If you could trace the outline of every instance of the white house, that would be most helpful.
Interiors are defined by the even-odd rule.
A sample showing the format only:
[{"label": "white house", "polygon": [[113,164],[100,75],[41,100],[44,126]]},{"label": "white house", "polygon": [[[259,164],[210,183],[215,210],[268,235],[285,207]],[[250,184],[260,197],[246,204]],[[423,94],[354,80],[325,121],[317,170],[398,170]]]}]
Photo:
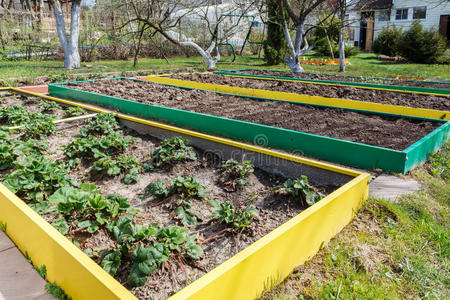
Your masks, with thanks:
[{"label": "white house", "polygon": [[444,0],[360,0],[353,8],[350,14],[352,20],[351,25],[353,29],[353,44],[360,47],[364,51],[371,51],[373,41],[381,30],[385,27],[394,25],[401,27],[405,30],[409,28],[414,20],[420,21],[424,28],[432,28],[439,29],[440,33],[450,41],[450,1]]}]

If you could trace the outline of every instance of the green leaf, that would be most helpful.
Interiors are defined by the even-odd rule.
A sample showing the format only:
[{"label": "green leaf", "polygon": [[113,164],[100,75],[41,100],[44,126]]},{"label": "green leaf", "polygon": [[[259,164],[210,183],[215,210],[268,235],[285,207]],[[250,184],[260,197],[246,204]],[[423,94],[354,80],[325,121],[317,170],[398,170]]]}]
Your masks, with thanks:
[{"label": "green leaf", "polygon": [[119,268],[121,263],[121,254],[119,250],[115,250],[117,251],[111,251],[103,257],[103,259],[101,263],[101,265],[105,271],[109,273],[110,275],[114,276]]},{"label": "green leaf", "polygon": [[64,235],[68,234],[69,230],[69,226],[66,221],[64,217],[61,217],[52,222],[52,226],[56,228],[60,233]]}]

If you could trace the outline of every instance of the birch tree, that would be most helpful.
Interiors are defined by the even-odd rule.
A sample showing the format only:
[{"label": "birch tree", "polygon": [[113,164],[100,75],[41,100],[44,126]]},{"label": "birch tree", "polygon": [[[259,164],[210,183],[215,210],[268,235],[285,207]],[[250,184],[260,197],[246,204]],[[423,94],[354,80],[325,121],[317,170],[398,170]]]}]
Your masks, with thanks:
[{"label": "birch tree", "polygon": [[64,68],[69,69],[80,68],[80,57],[78,44],[79,44],[80,21],[81,11],[81,4],[82,0],[71,0],[70,19],[70,35],[68,36],[66,32],[66,26],[63,12],[60,0],[49,0],[49,4],[52,6],[54,13],[56,21],[56,29],[58,37],[64,52]]}]

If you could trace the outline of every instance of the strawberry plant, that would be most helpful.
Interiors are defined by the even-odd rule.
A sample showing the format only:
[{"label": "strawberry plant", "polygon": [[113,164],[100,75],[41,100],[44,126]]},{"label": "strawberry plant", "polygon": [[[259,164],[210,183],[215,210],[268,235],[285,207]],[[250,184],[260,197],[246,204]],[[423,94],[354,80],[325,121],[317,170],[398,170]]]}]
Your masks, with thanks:
[{"label": "strawberry plant", "polygon": [[156,181],[158,182],[151,183],[147,185],[145,189],[146,193],[141,197],[141,200],[150,196],[161,197],[167,197],[172,194],[172,191],[165,187],[164,182],[161,180]]},{"label": "strawberry plant", "polygon": [[4,177],[3,184],[14,193],[23,198],[36,201],[41,201],[47,198],[47,195],[51,194],[60,187],[68,185],[75,185],[76,183],[67,173],[68,171],[65,166],[57,162],[53,161],[42,155],[29,155],[31,156],[21,157],[14,162],[15,169]]},{"label": "strawberry plant", "polygon": [[[127,198],[112,194],[105,197],[101,195],[96,186],[92,184],[81,184],[79,188],[65,186],[57,190],[53,195],[48,198],[49,203],[55,206],[59,214],[67,221],[74,221],[74,226],[80,229],[84,229],[89,233],[93,233],[103,226],[111,222],[111,218],[115,218],[129,211],[130,205]],[[60,217],[58,224],[65,228],[64,223]],[[67,234],[63,232],[60,233]]]},{"label": "strawberry plant", "polygon": [[206,197],[205,187],[201,185],[197,179],[190,177],[181,177],[171,180],[171,185],[168,189],[161,180],[154,183],[150,183],[146,188],[146,192],[141,199],[146,198],[150,196],[163,197],[167,197],[174,194],[178,194],[182,197],[191,198],[197,198],[202,199]]},{"label": "strawberry plant", "polygon": [[192,204],[191,199],[194,198],[202,199],[206,198],[206,194],[204,186],[201,185],[197,179],[190,177],[179,177],[170,181],[172,185],[168,189],[161,180],[147,185],[145,194],[141,196],[141,200],[151,196],[159,198],[167,198],[172,195],[176,195],[181,196],[173,203],[174,211],[174,215],[180,220],[182,224],[187,226],[196,225],[199,218],[201,218],[201,213],[191,208]]},{"label": "strawberry plant", "polygon": [[223,185],[225,190],[230,191],[235,191],[239,186],[243,186],[247,181],[246,176],[247,178],[250,173],[254,172],[254,168],[250,161],[244,161],[241,163],[233,159],[229,159],[222,165],[221,170],[221,174],[219,178],[219,182]]},{"label": "strawberry plant", "polygon": [[64,111],[65,117],[74,117],[83,115],[87,112],[86,111],[79,107],[71,107],[73,106],[69,107]]},{"label": "strawberry plant", "polygon": [[10,169],[14,166],[14,162],[18,157],[36,154],[41,154],[47,149],[47,145],[37,140],[31,139],[26,141],[22,141],[16,138],[11,140],[5,139],[0,138],[0,170]]},{"label": "strawberry plant", "polygon": [[158,231],[156,235],[157,240],[161,243],[166,247],[172,251],[176,251],[180,253],[185,254],[191,258],[197,260],[203,255],[203,251],[201,247],[196,244],[196,236],[188,236],[188,229],[183,227],[176,226],[172,226],[168,228],[163,228]]},{"label": "strawberry plant", "polygon": [[89,135],[97,135],[95,136],[108,135],[113,133],[120,128],[119,124],[116,119],[115,115],[108,113],[99,113],[93,118],[85,121],[83,129],[81,128],[79,136],[81,137],[85,137]]},{"label": "strawberry plant", "polygon": [[237,230],[245,228],[252,224],[253,221],[258,218],[259,214],[258,210],[254,207],[250,206],[245,209],[235,208],[229,200],[224,203],[220,203],[214,200],[209,202],[213,206],[219,208],[212,213],[211,217],[216,218],[220,222],[232,227],[233,230]]},{"label": "strawberry plant", "polygon": [[102,157],[114,155],[121,153],[129,149],[130,145],[138,139],[128,136],[122,137],[120,132],[114,132],[105,137],[99,138],[92,136],[74,138],[68,145],[64,146],[65,155],[70,159],[77,158],[81,158],[87,161],[91,161]]},{"label": "strawberry plant", "polygon": [[108,157],[103,157],[96,161],[92,167],[91,172],[102,175],[115,176],[121,173],[126,172],[124,179],[124,183],[129,184],[136,182],[139,178],[139,174],[141,169],[141,164],[137,161],[135,157],[126,155],[120,155],[115,158]]},{"label": "strawberry plant", "polygon": [[30,114],[27,109],[23,106],[19,104],[16,104],[11,106],[7,106],[0,108],[0,123],[1,123],[14,126],[26,124],[30,120],[29,116]]},{"label": "strawberry plant", "polygon": [[180,220],[183,225],[188,226],[193,226],[197,224],[198,219],[201,219],[202,215],[198,211],[191,208],[192,204],[191,200],[188,198],[181,198],[177,200],[176,199],[175,204],[176,208],[174,209],[174,213],[176,217]]},{"label": "strawberry plant", "polygon": [[41,139],[45,139],[49,135],[53,134],[56,130],[56,125],[52,122],[56,118],[55,116],[38,113],[34,113],[29,115],[29,121],[24,125],[22,130],[23,132],[22,138],[25,139],[34,138]]},{"label": "strawberry plant", "polygon": [[172,185],[171,189],[172,193],[177,193],[183,197],[192,198],[196,197],[197,198],[202,199],[206,198],[205,186],[204,188],[197,179],[187,176],[189,177],[178,177],[175,179],[171,180]]},{"label": "strawberry plant", "polygon": [[189,141],[180,137],[174,137],[174,138],[163,140],[160,147],[153,152],[152,155],[151,166],[159,166],[167,164],[174,164],[181,161],[192,160],[196,160],[197,158],[196,154],[193,148],[187,145]]},{"label": "strawberry plant", "polygon": [[321,199],[325,197],[322,193],[316,191],[309,185],[307,177],[303,175],[301,178],[293,180],[289,178],[280,189],[287,193],[296,198],[300,198],[301,202],[310,206],[321,200]]},{"label": "strawberry plant", "polygon": [[136,287],[145,285],[148,276],[153,272],[164,262],[168,260],[170,253],[168,249],[161,244],[155,242],[152,246],[144,247],[143,245],[139,244],[133,252],[132,257],[133,265],[132,265],[130,273],[128,277],[127,282],[131,287]]},{"label": "strawberry plant", "polygon": [[52,101],[45,100],[41,100],[37,106],[42,112],[47,113],[52,113],[56,111],[61,108],[56,102]]}]

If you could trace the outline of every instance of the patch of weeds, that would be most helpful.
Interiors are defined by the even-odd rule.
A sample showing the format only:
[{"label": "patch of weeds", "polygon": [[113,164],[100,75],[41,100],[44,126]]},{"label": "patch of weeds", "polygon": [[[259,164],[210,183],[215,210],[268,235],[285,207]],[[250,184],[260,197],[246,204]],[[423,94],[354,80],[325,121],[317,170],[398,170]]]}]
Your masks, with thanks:
[{"label": "patch of weeds", "polygon": [[450,179],[450,147],[448,144],[442,148],[439,152],[432,153],[429,158],[429,171],[432,176],[439,177],[446,181]]},{"label": "patch of weeds", "polygon": [[25,251],[25,257],[26,259],[38,273],[43,279],[45,279],[47,274],[46,264],[45,266],[45,264],[40,267],[37,267],[32,261],[27,251]]},{"label": "patch of weeds", "polygon": [[85,81],[87,78],[87,76],[82,75],[78,75],[75,77],[75,81]]},{"label": "patch of weeds", "polygon": [[19,84],[18,83],[16,80],[6,80],[2,79],[4,80],[0,80],[0,86],[3,87],[15,87]]},{"label": "patch of weeds", "polygon": [[6,232],[7,228],[7,223],[2,221],[0,221],[0,231],[5,232]]},{"label": "patch of weeds", "polygon": [[71,106],[66,109],[64,113],[65,115],[65,117],[73,117],[80,116],[86,114],[86,111],[79,107],[73,107]]},{"label": "patch of weeds", "polygon": [[59,74],[51,74],[47,76],[47,80],[53,83],[62,82],[63,82],[70,78],[70,75],[68,74],[63,73]]},{"label": "patch of weeds", "polygon": [[222,165],[221,170],[221,174],[219,178],[219,182],[223,185],[226,191],[235,191],[239,187],[244,185],[248,182],[246,178],[250,175],[249,174],[254,172],[254,168],[250,161],[244,161],[240,163],[233,159],[229,159]]},{"label": "patch of weeds", "polygon": [[63,288],[59,287],[56,283],[47,283],[45,286],[45,290],[59,300],[71,300],[72,298],[67,295],[62,289]]}]

